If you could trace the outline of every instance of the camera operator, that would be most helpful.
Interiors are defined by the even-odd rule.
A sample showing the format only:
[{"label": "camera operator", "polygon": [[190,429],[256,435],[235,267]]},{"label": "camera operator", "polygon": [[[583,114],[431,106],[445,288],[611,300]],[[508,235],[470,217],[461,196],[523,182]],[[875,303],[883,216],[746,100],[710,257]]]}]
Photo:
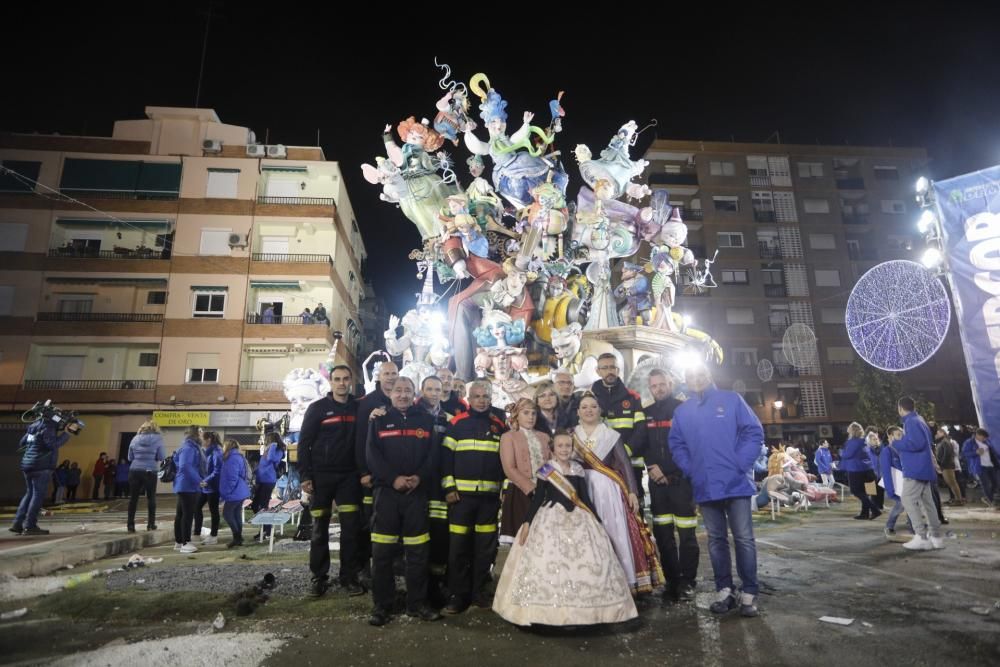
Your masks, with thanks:
[{"label": "camera operator", "polygon": [[37,527],[37,519],[53,472],[58,464],[58,451],[68,440],[71,435],[79,432],[80,424],[71,418],[67,420],[58,410],[45,410],[35,413],[40,415],[28,428],[20,443],[22,453],[21,468],[25,478],[26,490],[17,510],[13,524],[9,530],[15,534],[36,535],[47,535],[49,531]]}]

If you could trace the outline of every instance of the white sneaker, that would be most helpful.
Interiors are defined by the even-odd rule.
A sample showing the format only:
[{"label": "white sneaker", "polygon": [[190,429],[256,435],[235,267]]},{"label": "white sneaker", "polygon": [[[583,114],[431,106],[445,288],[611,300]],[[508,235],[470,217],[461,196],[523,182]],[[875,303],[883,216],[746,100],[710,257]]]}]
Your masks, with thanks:
[{"label": "white sneaker", "polygon": [[207,536],[202,539],[201,544],[204,545],[217,545],[218,541],[216,536]]},{"label": "white sneaker", "polygon": [[936,537],[929,534],[928,539],[930,544],[933,549],[938,550],[944,549],[945,545],[944,540],[940,537]]},{"label": "white sneaker", "polygon": [[194,553],[198,551],[198,549],[193,543],[187,542],[178,550],[182,553]]},{"label": "white sneaker", "polygon": [[178,551],[180,551],[183,545],[182,543],[175,543],[173,550]]},{"label": "white sneaker", "polygon": [[931,541],[926,538],[916,534],[911,540],[903,544],[903,548],[911,550],[929,550],[933,548]]}]

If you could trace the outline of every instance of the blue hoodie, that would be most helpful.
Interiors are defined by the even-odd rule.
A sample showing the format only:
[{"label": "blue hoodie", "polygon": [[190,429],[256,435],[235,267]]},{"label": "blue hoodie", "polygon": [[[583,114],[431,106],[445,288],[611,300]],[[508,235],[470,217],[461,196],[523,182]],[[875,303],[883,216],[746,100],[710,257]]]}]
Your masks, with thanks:
[{"label": "blue hoodie", "polygon": [[712,501],[754,496],[757,492],[752,476],[752,469],[764,440],[764,433],[760,421],[739,394],[711,386],[700,396],[695,394],[675,409],[669,436],[669,446],[675,462],[692,482],[695,500],[699,504]]},{"label": "blue hoodie", "polygon": [[974,436],[967,439],[963,444],[961,448],[961,453],[965,461],[966,470],[967,474],[974,477],[979,477],[982,473],[982,469],[981,460],[978,451],[978,442]]},{"label": "blue hoodie", "polygon": [[239,449],[233,449],[222,461],[219,479],[219,492],[222,502],[243,501],[251,496],[245,458]]},{"label": "blue hoodie", "polygon": [[894,468],[902,471],[902,466],[899,455],[891,445],[883,445],[879,454],[880,462],[880,469],[882,473],[883,487],[884,485],[886,495],[895,500],[899,500],[899,490],[895,489],[891,471]]},{"label": "blue hoodie", "polygon": [[161,434],[153,432],[136,434],[130,443],[127,458],[131,463],[131,467],[137,471],[146,472],[156,472],[159,467],[158,463],[166,458],[164,442]]},{"label": "blue hoodie", "polygon": [[69,433],[64,431],[58,435],[55,423],[42,420],[35,420],[28,428],[20,443],[25,448],[21,461],[21,470],[28,472],[47,470],[55,470],[58,465],[58,449],[64,445],[70,437]]},{"label": "blue hoodie", "polygon": [[272,443],[268,448],[259,463],[256,473],[256,481],[261,484],[275,484],[277,479],[277,468],[284,458],[284,450],[279,448],[276,443]]},{"label": "blue hoodie", "polygon": [[840,470],[847,472],[852,472],[856,473],[868,470],[874,470],[871,451],[862,438],[849,438],[841,451]]},{"label": "blue hoodie", "polygon": [[204,479],[207,484],[204,490],[207,493],[219,493],[219,478],[223,463],[223,449],[219,444],[214,444],[204,450],[203,452],[207,474]]},{"label": "blue hoodie", "polygon": [[205,465],[200,445],[194,439],[186,438],[180,447],[173,455],[177,471],[173,484],[174,493],[193,493],[202,491],[200,484],[204,476]]},{"label": "blue hoodie", "polygon": [[814,455],[814,459],[817,469],[820,474],[832,474],[832,456],[829,447],[819,447]]},{"label": "blue hoodie", "polygon": [[934,466],[933,447],[933,440],[929,427],[920,415],[911,411],[902,417],[902,422],[904,433],[902,438],[893,444],[899,455],[902,466],[902,470],[905,478],[920,481],[936,482],[937,474]]}]

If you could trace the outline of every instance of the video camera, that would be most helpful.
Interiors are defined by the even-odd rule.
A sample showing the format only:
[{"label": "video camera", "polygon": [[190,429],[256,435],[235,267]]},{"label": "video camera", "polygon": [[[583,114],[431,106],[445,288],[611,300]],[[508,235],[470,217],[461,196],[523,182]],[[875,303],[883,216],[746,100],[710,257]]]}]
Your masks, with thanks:
[{"label": "video camera", "polygon": [[59,408],[53,405],[51,399],[43,401],[39,401],[31,408],[21,415],[22,422],[33,422],[39,419],[57,424],[57,428],[62,428],[74,435],[78,434],[86,425],[78,417],[78,412]]}]

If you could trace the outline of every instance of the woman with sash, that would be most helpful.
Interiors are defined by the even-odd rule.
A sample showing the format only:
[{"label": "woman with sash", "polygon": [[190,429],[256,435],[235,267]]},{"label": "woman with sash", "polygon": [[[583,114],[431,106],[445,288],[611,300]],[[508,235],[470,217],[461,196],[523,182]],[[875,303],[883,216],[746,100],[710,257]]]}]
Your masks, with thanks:
[{"label": "woman with sash", "polygon": [[552,442],[553,458],[537,471],[537,483],[526,520],[520,528],[499,580],[493,605],[493,610],[506,620],[517,625],[543,624],[552,626],[585,625],[622,622],[636,617],[637,613],[625,574],[589,498],[582,465],[573,459],[573,436],[565,430],[558,430]]},{"label": "woman with sash", "polygon": [[664,578],[655,547],[648,529],[639,517],[639,505],[632,467],[619,434],[604,423],[596,397],[588,391],[581,398],[578,410],[579,424],[573,431],[575,454],[583,463],[589,494],[620,561],[633,595],[648,593],[663,584]]}]

